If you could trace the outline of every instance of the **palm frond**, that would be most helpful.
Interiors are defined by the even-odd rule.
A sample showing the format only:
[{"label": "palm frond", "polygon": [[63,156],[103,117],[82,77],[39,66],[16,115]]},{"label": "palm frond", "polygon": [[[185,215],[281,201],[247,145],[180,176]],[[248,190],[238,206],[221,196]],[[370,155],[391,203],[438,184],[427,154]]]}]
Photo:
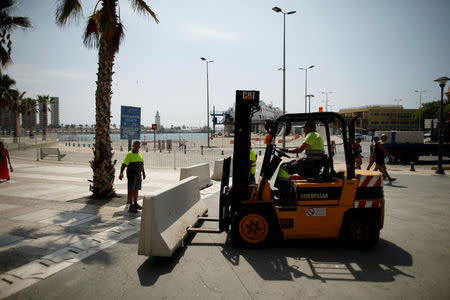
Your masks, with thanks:
[{"label": "palm frond", "polygon": [[130,0],[132,9],[137,13],[140,14],[144,15],[149,14],[152,16],[156,23],[159,23],[157,16],[147,4],[144,0]]},{"label": "palm frond", "polygon": [[0,3],[0,9],[3,10],[7,10],[11,9],[11,8],[15,3],[15,1],[13,0],[1,0]]},{"label": "palm frond", "polygon": [[81,3],[77,0],[58,0],[57,8],[56,13],[56,23],[61,26],[65,26],[66,25],[72,21],[77,21],[79,16],[82,12],[82,8]]},{"label": "palm frond", "polygon": [[88,24],[85,30],[83,42],[87,48],[98,48],[100,36],[98,30],[98,24],[97,19],[95,14],[94,14],[88,19]]},{"label": "palm frond", "polygon": [[125,35],[124,32],[124,27],[122,23],[118,23],[112,39],[112,46],[114,53],[117,53],[119,50],[120,45],[123,40]]},{"label": "palm frond", "polygon": [[2,15],[0,15],[0,29],[3,30],[9,31],[18,27],[20,27],[23,29],[31,28],[32,24],[31,23],[27,17],[14,17]]},{"label": "palm frond", "polygon": [[2,66],[4,67],[9,64],[11,60],[10,59],[10,55],[9,55],[7,50],[0,44],[0,61]]}]

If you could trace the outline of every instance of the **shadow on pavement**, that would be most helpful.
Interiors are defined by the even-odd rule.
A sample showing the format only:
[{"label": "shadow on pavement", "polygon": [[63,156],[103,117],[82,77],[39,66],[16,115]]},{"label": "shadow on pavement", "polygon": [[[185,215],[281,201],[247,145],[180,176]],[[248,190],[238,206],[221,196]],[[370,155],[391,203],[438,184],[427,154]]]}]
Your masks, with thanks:
[{"label": "shadow on pavement", "polygon": [[[178,263],[183,256],[185,252],[188,247],[179,247],[171,257],[149,257],[137,270],[140,282],[142,286],[150,286],[154,285],[160,276],[171,273],[174,268]],[[184,243],[190,245],[195,235],[188,235],[188,236]]]},{"label": "shadow on pavement", "polygon": [[282,243],[281,247],[275,247],[263,249],[240,249],[232,247],[229,243],[223,244],[222,254],[234,265],[238,265],[241,257],[245,259],[264,280],[286,280],[290,281],[302,277],[317,280],[324,282],[331,281],[355,281],[388,282],[394,281],[396,276],[402,275],[407,277],[414,278],[414,276],[405,273],[398,269],[399,266],[412,266],[412,257],[407,251],[388,241],[381,239],[374,248],[363,250],[357,250],[340,247],[338,242],[334,240],[301,240]]}]

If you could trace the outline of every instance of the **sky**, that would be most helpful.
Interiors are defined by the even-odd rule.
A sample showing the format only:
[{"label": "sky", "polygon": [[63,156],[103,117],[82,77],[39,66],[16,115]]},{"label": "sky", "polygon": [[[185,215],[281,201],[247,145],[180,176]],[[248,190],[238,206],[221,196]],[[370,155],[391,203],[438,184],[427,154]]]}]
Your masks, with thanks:
[{"label": "sky", "polygon": [[[314,65],[307,73],[307,93],[313,95],[310,111],[318,111],[319,106],[325,107],[325,92],[329,92],[328,97],[329,110],[371,105],[402,105],[406,108],[418,108],[420,95],[414,90],[426,90],[422,95],[422,103],[440,99],[440,89],[434,79],[444,76],[450,77],[450,0],[317,0],[313,1],[219,0],[146,0],[161,22],[157,25],[153,19],[134,13],[128,0],[119,0],[121,19],[125,26],[125,38],[115,59],[111,113],[111,124],[120,124],[120,109],[121,105],[141,107],[141,124],[150,127],[158,110],[164,126],[205,126],[207,117],[206,63],[199,57],[214,61],[209,64],[209,86],[210,110],[223,111],[234,105],[236,90],[259,90],[261,100],[281,108],[283,102],[282,77],[283,57],[283,14],[274,12],[271,7],[278,6],[285,12],[296,10],[295,14],[286,15],[286,57],[286,111],[290,113],[305,112],[305,72],[298,69]],[[62,28],[55,24],[56,0],[21,0],[11,15],[28,16],[34,27],[25,31],[17,30],[12,33],[13,46],[12,63],[5,72],[17,82],[16,87],[30,97],[45,94],[60,97],[60,123],[65,124],[95,124],[95,97],[98,50],[85,48],[81,40],[88,16],[93,12],[95,0],[81,0],[83,7],[83,18]]]}]

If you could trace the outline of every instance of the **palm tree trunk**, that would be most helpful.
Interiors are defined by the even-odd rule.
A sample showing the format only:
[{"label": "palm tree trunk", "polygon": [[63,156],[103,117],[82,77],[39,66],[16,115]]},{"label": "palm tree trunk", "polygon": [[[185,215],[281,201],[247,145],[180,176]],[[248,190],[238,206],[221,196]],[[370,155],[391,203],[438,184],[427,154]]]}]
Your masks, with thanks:
[{"label": "palm tree trunk", "polygon": [[42,108],[43,106],[44,114],[43,122],[42,135],[42,140],[44,141],[46,140],[47,124],[47,102],[44,102]]},{"label": "palm tree trunk", "polygon": [[14,110],[14,135],[13,141],[14,143],[18,143],[18,137],[20,136],[19,132],[20,128],[20,122],[19,105],[19,101],[17,98]]},{"label": "palm tree trunk", "polygon": [[114,63],[114,52],[107,46],[111,44],[103,38],[100,40],[96,96],[96,113],[95,142],[93,152],[94,158],[90,163],[93,170],[93,183],[90,188],[93,193],[93,198],[107,198],[116,195],[113,187],[115,172],[115,165],[116,161],[112,162],[112,156],[113,156],[110,137],[110,109],[111,105],[113,65]]},{"label": "palm tree trunk", "polygon": [[28,114],[28,118],[29,130],[29,137],[32,138],[33,136],[32,122],[31,115],[31,111],[30,111],[26,114]]}]

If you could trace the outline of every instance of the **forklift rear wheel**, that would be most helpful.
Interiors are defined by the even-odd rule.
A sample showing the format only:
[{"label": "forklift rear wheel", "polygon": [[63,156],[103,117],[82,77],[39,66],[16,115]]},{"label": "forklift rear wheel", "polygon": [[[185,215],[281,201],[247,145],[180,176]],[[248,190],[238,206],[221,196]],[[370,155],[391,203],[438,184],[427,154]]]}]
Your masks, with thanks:
[{"label": "forklift rear wheel", "polygon": [[238,215],[235,221],[234,225],[234,230],[235,236],[242,245],[249,247],[256,247],[260,246],[264,244],[269,240],[270,236],[270,223],[267,217],[263,214],[256,212],[252,212],[248,211]]},{"label": "forklift rear wheel", "polygon": [[374,221],[369,217],[353,217],[346,222],[345,233],[345,243],[354,248],[367,248],[373,245],[379,238],[379,230]]}]

